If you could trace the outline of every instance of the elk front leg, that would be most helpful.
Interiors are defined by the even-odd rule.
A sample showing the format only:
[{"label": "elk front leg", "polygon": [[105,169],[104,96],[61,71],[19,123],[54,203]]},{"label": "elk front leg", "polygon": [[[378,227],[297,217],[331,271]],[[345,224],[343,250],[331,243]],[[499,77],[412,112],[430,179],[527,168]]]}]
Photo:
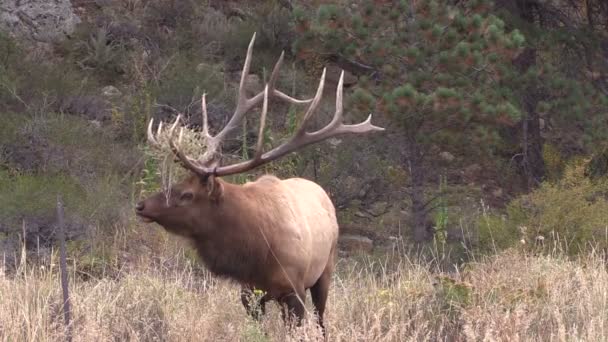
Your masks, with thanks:
[{"label": "elk front leg", "polygon": [[280,301],[282,308],[281,314],[285,324],[290,325],[295,319],[296,326],[301,326],[304,317],[305,311],[304,303],[306,298],[306,293],[304,289],[301,289],[296,292],[293,292],[286,295],[281,298]]},{"label": "elk front leg", "polygon": [[252,286],[241,286],[241,301],[247,312],[254,320],[260,320],[265,313],[265,304],[270,298],[267,293],[260,297],[259,295],[255,293],[255,288]]}]

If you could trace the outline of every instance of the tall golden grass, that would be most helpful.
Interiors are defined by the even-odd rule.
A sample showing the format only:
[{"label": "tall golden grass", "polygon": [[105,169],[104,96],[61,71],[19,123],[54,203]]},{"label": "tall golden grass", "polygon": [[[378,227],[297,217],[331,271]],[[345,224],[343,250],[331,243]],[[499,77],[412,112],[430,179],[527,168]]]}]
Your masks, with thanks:
[{"label": "tall golden grass", "polygon": [[[329,297],[326,316],[329,341],[608,341],[608,275],[602,256],[591,254],[574,260],[559,254],[541,256],[527,255],[522,251],[510,250],[466,264],[463,269],[448,273],[441,272],[428,264],[397,256],[382,258],[361,257],[340,259]],[[283,326],[277,304],[270,303],[266,317],[259,324],[247,316],[240,302],[238,285],[217,279],[196,267],[184,250],[166,248],[164,256],[125,265],[103,276],[79,277],[78,263],[72,259],[70,291],[73,317],[73,341],[312,341],[320,339],[321,333],[314,323],[310,298],[307,302],[310,313],[302,328],[289,329]],[[24,252],[21,264],[9,272],[7,265],[0,265],[0,341],[64,341],[66,331],[61,312],[62,300],[56,258],[46,263],[28,263]]]}]

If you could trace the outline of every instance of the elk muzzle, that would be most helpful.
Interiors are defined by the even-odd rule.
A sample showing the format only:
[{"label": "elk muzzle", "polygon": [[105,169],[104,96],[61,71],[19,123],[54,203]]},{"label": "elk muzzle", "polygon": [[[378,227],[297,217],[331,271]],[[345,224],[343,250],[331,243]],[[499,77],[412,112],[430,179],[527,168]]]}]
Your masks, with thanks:
[{"label": "elk muzzle", "polygon": [[135,209],[137,216],[145,223],[149,223],[153,221],[153,219],[147,216],[145,212],[145,201],[141,201],[136,204]]}]

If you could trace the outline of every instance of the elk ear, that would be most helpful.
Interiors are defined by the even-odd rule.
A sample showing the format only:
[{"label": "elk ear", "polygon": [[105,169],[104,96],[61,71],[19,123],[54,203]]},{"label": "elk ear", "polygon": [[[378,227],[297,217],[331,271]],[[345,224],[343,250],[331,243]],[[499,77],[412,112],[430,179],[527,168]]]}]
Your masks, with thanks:
[{"label": "elk ear", "polygon": [[219,200],[223,193],[223,185],[219,179],[219,178],[216,177],[212,175],[207,178],[205,183],[209,197],[210,199],[214,201]]}]

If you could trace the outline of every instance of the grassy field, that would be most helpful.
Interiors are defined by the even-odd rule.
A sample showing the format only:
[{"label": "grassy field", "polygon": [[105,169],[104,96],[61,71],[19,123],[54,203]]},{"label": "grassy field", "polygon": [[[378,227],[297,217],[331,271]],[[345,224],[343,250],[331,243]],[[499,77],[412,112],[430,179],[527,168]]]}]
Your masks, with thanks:
[{"label": "grassy field", "polygon": [[[326,319],[330,341],[599,341],[608,339],[608,276],[602,256],[590,255],[569,259],[558,253],[546,256],[527,255],[520,251],[510,250],[471,262],[461,270],[448,274],[402,256],[343,258],[339,262],[328,303]],[[319,340],[320,332],[309,319],[301,329],[289,330],[283,327],[277,305],[271,304],[267,315],[260,324],[249,319],[240,303],[238,286],[229,282],[216,279],[198,267],[190,253],[181,242],[169,237],[161,240],[162,250],[145,256],[131,255],[131,262],[108,263],[101,273],[87,274],[80,260],[70,259],[70,288],[73,312],[73,341],[264,341]],[[4,265],[0,273],[0,341],[64,341],[65,333],[61,311],[61,292],[56,252],[48,263],[28,262],[29,255],[23,254],[16,269]],[[308,310],[313,309],[308,298]]]}]

